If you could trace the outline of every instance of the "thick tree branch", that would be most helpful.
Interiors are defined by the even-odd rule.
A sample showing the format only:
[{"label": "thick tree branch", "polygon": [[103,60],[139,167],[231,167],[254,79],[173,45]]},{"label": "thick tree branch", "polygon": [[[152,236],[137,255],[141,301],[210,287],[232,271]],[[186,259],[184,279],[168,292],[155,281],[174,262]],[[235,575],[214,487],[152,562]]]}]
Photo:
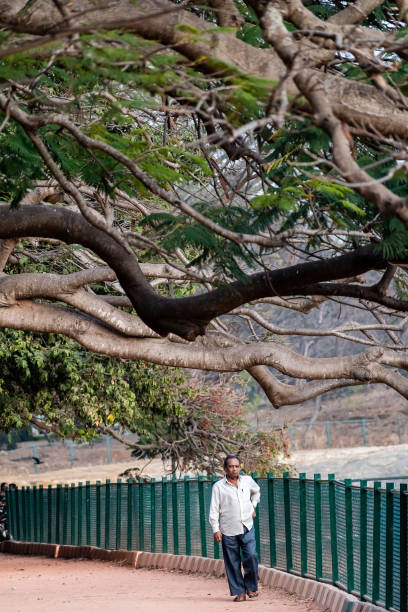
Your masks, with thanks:
[{"label": "thick tree branch", "polygon": [[37,298],[52,299],[60,301],[76,308],[102,322],[122,334],[134,337],[159,337],[137,317],[123,311],[119,310],[96,295],[88,292],[81,288],[81,285],[103,281],[111,281],[116,279],[114,272],[108,268],[97,268],[62,276],[54,274],[25,274],[6,276],[0,276],[0,307],[9,307],[22,300]]},{"label": "thick tree branch", "polygon": [[215,12],[218,25],[222,27],[238,27],[243,24],[243,19],[238,10],[233,0],[209,0],[209,3]]},{"label": "thick tree branch", "polygon": [[[197,68],[208,74],[234,72],[232,67],[246,74],[250,74],[278,83],[285,72],[285,66],[274,50],[251,47],[229,33],[215,33],[213,24],[207,23],[191,13],[182,10],[166,0],[140,0],[136,5],[129,0],[119,0],[114,6],[100,11],[85,0],[72,1],[72,14],[85,12],[83,19],[91,25],[81,26],[81,18],[69,29],[60,29],[55,25],[62,21],[50,0],[47,4],[36,5],[29,21],[17,20],[9,5],[0,7],[0,23],[21,31],[37,33],[39,38],[30,42],[31,46],[42,45],[47,39],[43,32],[52,29],[53,34],[48,36],[49,41],[80,31],[93,31],[97,28],[110,30],[118,28],[132,31],[148,39],[158,40],[163,44],[172,46],[183,55],[194,62]],[[344,121],[360,127],[366,127],[375,132],[404,139],[408,136],[408,112],[400,109],[383,94],[370,85],[354,82],[335,75],[320,74],[320,78],[328,83],[327,91],[335,114]],[[211,34],[206,42],[198,42],[195,35],[189,36],[178,27],[183,24],[204,30],[211,29]],[[288,82],[288,94],[295,97],[299,92],[292,82]],[[262,17],[266,4],[253,1],[253,5]],[[365,28],[364,35],[368,32],[379,44],[377,31]],[[23,49],[18,47],[7,51],[15,53]],[[350,33],[351,39],[356,29],[351,29]],[[87,11],[88,6],[91,10],[91,19]],[[305,110],[301,103],[299,110]],[[279,19],[281,14],[277,11]]]},{"label": "thick tree branch", "polygon": [[290,385],[280,382],[267,366],[255,366],[248,369],[249,374],[257,381],[265,393],[274,408],[278,409],[284,406],[294,405],[312,399],[332,390],[361,384],[361,381],[340,379],[336,380],[307,382],[294,385]]},{"label": "thick tree branch", "polygon": [[408,312],[408,301],[394,298],[386,295],[382,295],[378,290],[376,285],[369,287],[361,285],[337,283],[320,283],[302,287],[305,294],[333,297],[348,297],[360,300],[364,300],[385,306],[392,311]]},{"label": "thick tree branch", "polygon": [[321,380],[336,379],[357,380],[361,383],[383,383],[395,389],[408,399],[408,379],[393,369],[402,368],[408,370],[408,355],[385,349],[371,349],[360,354],[343,357],[323,358],[309,358],[295,352],[284,346],[270,343],[246,344],[244,352],[242,344],[225,348],[220,347],[212,348],[201,342],[186,344],[175,344],[163,339],[134,339],[120,336],[87,317],[61,308],[28,302],[21,302],[17,305],[7,308],[0,308],[0,326],[49,333],[61,333],[76,340],[84,347],[95,352],[126,359],[142,359],[152,363],[171,366],[216,371],[240,371],[261,365],[271,366],[282,373],[295,378]]},{"label": "thick tree branch", "polygon": [[[378,346],[378,342],[371,341],[355,335],[350,335],[351,332],[380,331],[392,331],[403,332],[406,328],[408,324],[408,318],[404,319],[399,325],[394,325],[385,323],[378,325],[359,324],[352,321],[346,324],[336,328],[326,329],[300,328],[283,328],[272,324],[256,311],[248,308],[239,308],[232,311],[230,314],[247,317],[253,320],[265,329],[276,335],[282,336],[291,335],[318,337],[337,337],[357,343],[369,346]],[[407,346],[401,347],[398,350],[408,350]]]},{"label": "thick tree branch", "polygon": [[400,18],[401,20],[406,22],[407,24],[408,22],[408,0],[396,0],[396,4],[399,10]]},{"label": "thick tree branch", "polygon": [[156,295],[144,276],[134,255],[128,252],[110,236],[90,225],[80,215],[64,209],[50,206],[37,206],[11,211],[7,205],[0,208],[0,238],[18,238],[30,235],[60,239],[70,244],[78,243],[92,250],[114,270],[122,287],[130,299],[136,311],[147,326],[161,335],[174,333],[188,340],[192,340],[198,335],[203,334],[209,321],[247,302],[265,297],[292,295],[299,295],[300,288],[305,285],[348,278],[351,274],[358,275],[372,269],[382,269],[386,265],[383,259],[371,246],[360,248],[351,253],[327,260],[304,263],[282,269],[264,272],[250,276],[247,282],[235,282],[202,295],[179,299],[166,298]]},{"label": "thick tree branch", "polygon": [[348,25],[361,23],[371,14],[374,9],[383,4],[383,0],[357,0],[353,3],[349,3],[345,8],[329,18],[327,21],[337,25]]}]

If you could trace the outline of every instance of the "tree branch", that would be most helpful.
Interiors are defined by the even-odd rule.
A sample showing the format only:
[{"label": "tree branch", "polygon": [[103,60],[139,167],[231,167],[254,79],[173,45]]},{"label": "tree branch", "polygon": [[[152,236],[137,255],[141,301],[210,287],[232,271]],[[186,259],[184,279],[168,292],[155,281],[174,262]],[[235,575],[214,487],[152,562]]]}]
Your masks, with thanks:
[{"label": "tree branch", "polygon": [[398,373],[394,368],[401,368],[408,371],[408,353],[376,348],[358,354],[344,357],[322,358],[310,358],[297,353],[282,345],[267,343],[246,344],[244,352],[242,344],[224,348],[207,346],[205,341],[186,344],[172,343],[164,339],[136,339],[120,336],[86,316],[62,308],[30,302],[21,302],[9,308],[0,308],[0,326],[49,333],[60,333],[74,339],[90,351],[131,360],[141,359],[153,363],[175,367],[183,367],[214,371],[240,371],[261,365],[271,366],[283,374],[296,378],[317,380],[342,379],[357,381],[361,384],[372,383],[383,383],[395,389],[404,397],[408,399],[408,378]]},{"label": "tree branch", "polygon": [[374,9],[383,4],[383,0],[356,0],[356,2],[347,5],[344,9],[333,15],[326,21],[338,25],[348,25],[361,23],[371,14]]},{"label": "tree branch", "polygon": [[374,269],[382,269],[386,265],[381,255],[375,254],[372,246],[363,247],[345,255],[326,260],[298,264],[282,269],[267,271],[249,276],[246,282],[237,281],[223,287],[201,295],[176,299],[166,298],[155,294],[142,272],[134,254],[127,251],[110,236],[94,227],[79,215],[63,208],[48,206],[36,206],[15,210],[3,205],[0,209],[0,238],[19,238],[27,235],[56,238],[71,244],[80,244],[94,251],[114,270],[121,285],[141,319],[154,331],[162,335],[174,333],[189,341],[204,333],[209,321],[247,302],[265,297],[298,295],[304,285],[338,280]]},{"label": "tree branch", "polygon": [[284,406],[294,405],[312,399],[332,390],[361,384],[361,381],[340,379],[339,380],[319,381],[290,385],[280,382],[272,373],[267,366],[255,366],[248,369],[249,374],[257,381],[265,393],[274,408],[278,409]]}]

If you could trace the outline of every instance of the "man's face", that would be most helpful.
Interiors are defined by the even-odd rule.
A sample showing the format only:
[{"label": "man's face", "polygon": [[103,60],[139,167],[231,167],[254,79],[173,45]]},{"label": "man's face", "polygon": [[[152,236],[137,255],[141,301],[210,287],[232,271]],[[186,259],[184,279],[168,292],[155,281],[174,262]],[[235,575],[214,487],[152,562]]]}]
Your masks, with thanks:
[{"label": "man's face", "polygon": [[234,479],[238,477],[239,475],[240,469],[240,465],[238,460],[236,459],[228,459],[225,469],[226,476],[231,478]]}]

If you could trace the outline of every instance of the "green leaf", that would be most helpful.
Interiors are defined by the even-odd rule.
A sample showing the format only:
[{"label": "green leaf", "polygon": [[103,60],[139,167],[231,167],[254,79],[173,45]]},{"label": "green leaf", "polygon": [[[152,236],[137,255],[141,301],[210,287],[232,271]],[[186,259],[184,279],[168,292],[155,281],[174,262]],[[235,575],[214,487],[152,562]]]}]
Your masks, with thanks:
[{"label": "green leaf", "polygon": [[338,202],[344,206],[344,207],[362,217],[366,216],[366,211],[365,211],[351,201],[343,199],[340,199]]}]

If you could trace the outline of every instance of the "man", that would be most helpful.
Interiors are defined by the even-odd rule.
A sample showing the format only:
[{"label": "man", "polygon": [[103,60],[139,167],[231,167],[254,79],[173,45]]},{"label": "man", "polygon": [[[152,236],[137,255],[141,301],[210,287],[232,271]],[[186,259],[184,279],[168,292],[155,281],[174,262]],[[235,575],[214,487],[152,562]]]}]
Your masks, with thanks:
[{"label": "man", "polygon": [[[238,457],[229,454],[224,461],[225,477],[214,484],[212,494],[209,518],[214,534],[214,541],[222,542],[223,556],[231,595],[235,595],[234,602],[246,601],[246,594],[250,598],[258,597],[258,566],[253,519],[256,515],[256,507],[260,499],[260,488],[250,476],[240,475],[240,463]],[[244,570],[244,577],[241,570],[241,550],[242,552],[242,563]]]}]

